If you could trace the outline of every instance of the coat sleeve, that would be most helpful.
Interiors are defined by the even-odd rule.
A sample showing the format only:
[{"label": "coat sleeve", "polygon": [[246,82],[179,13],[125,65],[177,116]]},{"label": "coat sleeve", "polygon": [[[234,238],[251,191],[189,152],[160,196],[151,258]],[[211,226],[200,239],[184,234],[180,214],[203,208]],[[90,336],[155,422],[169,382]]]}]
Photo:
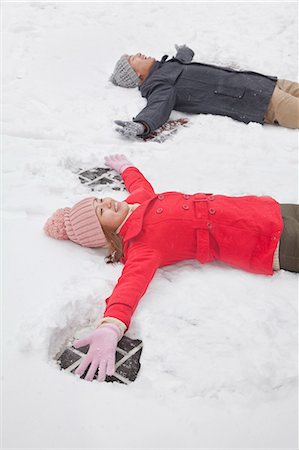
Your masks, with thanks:
[{"label": "coat sleeve", "polygon": [[153,188],[151,185],[144,176],[136,167],[132,166],[129,167],[123,171],[122,176],[123,179],[126,187],[129,193],[130,192],[131,193],[138,189],[144,189],[150,193],[155,193]]},{"label": "coat sleeve", "polygon": [[131,245],[128,251],[125,265],[121,275],[110,297],[106,299],[106,308],[104,313],[104,317],[113,317],[123,322],[128,327],[129,327],[132,316],[140,300],[144,294],[158,267],[159,267],[160,257],[158,252],[150,248],[144,243],[138,242]]},{"label": "coat sleeve", "polygon": [[139,122],[145,124],[147,129],[145,133],[141,136],[146,136],[151,132],[163,125],[168,119],[175,105],[176,99],[176,94],[175,87],[170,84],[165,83],[161,83],[154,87],[147,99],[147,104],[145,108],[133,119],[135,122]]},{"label": "coat sleeve", "polygon": [[181,62],[186,63],[190,63],[192,60],[194,56],[194,52],[192,49],[185,45],[183,45],[177,47],[177,52],[175,58]]}]

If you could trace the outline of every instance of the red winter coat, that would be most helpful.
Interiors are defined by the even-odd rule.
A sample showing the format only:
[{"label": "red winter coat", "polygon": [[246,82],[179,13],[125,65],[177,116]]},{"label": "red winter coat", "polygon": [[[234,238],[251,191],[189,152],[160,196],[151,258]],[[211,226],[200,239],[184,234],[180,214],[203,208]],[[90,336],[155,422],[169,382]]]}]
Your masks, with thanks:
[{"label": "red winter coat", "polygon": [[203,264],[210,261],[217,260],[250,272],[269,275],[273,274],[273,257],[282,231],[283,225],[279,204],[270,197],[245,196],[241,197],[233,197],[200,193],[191,195],[175,192],[156,194],[150,184],[136,167],[129,167],[123,173],[123,178],[130,195],[125,201],[130,204],[140,203],[121,228],[119,233],[123,238],[124,256],[122,261],[125,265],[121,276],[111,295],[106,301],[105,317],[114,317],[122,321],[128,328],[133,313],[158,268],[186,259],[196,259]]}]

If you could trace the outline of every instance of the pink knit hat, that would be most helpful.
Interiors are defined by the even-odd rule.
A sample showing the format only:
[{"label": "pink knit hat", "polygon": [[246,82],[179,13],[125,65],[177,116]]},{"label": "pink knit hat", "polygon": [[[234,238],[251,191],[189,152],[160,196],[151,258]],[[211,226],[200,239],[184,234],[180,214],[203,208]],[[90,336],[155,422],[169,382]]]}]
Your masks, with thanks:
[{"label": "pink knit hat", "polygon": [[94,201],[97,197],[88,197],[75,204],[72,208],[67,207],[59,209],[48,219],[44,226],[44,230],[47,235],[56,239],[66,240],[68,239],[82,246],[92,248],[103,247],[106,243],[106,239],[96,213],[94,206]]}]

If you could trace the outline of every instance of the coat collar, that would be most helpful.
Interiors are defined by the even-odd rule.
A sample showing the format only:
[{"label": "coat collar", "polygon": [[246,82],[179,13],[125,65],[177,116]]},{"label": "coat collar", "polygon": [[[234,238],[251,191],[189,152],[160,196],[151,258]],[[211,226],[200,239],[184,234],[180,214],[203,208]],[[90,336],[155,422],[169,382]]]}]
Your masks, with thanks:
[{"label": "coat collar", "polygon": [[123,237],[123,241],[125,242],[137,236],[140,232],[142,230],[143,218],[149,204],[153,199],[157,197],[156,195],[144,202],[137,208],[133,212],[120,229],[119,234]]},{"label": "coat collar", "polygon": [[151,70],[148,75],[144,81],[138,88],[141,92],[143,86],[145,85],[148,80],[158,69],[162,67],[165,62],[167,61],[168,57],[168,55],[164,55],[161,59],[161,61],[156,61],[151,69]]},{"label": "coat collar", "polygon": [[164,55],[162,58],[160,63],[164,63],[168,58],[168,55]]}]

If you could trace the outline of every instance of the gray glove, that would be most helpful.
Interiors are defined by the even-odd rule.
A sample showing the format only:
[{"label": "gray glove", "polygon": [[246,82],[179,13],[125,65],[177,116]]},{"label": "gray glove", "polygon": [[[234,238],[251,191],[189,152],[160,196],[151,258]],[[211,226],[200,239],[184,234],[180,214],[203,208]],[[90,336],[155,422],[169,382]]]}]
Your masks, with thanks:
[{"label": "gray glove", "polygon": [[128,138],[134,138],[138,136],[143,134],[145,130],[145,126],[143,124],[136,122],[131,121],[127,121],[115,120],[114,123],[119,126],[115,130],[124,136]]},{"label": "gray glove", "polygon": [[175,44],[175,48],[177,51],[177,53],[175,57],[176,58],[182,62],[186,63],[190,63],[192,60],[194,55],[194,51],[187,46],[185,45],[179,45]]}]

